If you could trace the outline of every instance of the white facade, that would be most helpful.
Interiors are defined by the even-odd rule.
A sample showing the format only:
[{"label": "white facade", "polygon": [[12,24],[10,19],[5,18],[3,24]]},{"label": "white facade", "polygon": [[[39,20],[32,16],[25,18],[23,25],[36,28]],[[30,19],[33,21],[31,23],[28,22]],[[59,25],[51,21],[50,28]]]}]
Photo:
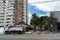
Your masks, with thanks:
[{"label": "white facade", "polygon": [[5,26],[9,24],[15,24],[15,19],[14,21],[15,17],[15,0],[4,0],[6,1],[0,0],[0,26]]},{"label": "white facade", "polygon": [[23,0],[23,20],[26,24],[28,20],[27,17],[28,13],[27,15],[27,0]]},{"label": "white facade", "polygon": [[[0,0],[0,26],[6,26],[10,24],[13,24],[11,25],[15,24],[15,16],[16,18],[15,12],[16,14],[15,7],[15,0]],[[27,20],[27,0],[23,0],[23,13],[22,11],[23,16],[23,20],[26,24]]]},{"label": "white facade", "polygon": [[15,7],[14,9],[15,5],[15,0],[6,0],[5,6],[5,10],[4,21],[4,26],[8,25],[9,24],[13,24],[11,25],[15,24],[15,19],[14,21],[15,17]]},{"label": "white facade", "polygon": [[4,21],[4,17],[5,9],[5,5],[3,1],[1,0],[0,1],[0,26],[3,26]]}]

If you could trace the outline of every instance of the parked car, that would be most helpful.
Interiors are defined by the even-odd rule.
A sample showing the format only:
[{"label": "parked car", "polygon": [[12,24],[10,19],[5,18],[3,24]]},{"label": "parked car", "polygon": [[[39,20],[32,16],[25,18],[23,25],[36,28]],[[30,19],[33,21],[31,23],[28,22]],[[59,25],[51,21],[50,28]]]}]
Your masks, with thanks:
[{"label": "parked car", "polygon": [[13,27],[11,28],[6,28],[4,32],[6,34],[20,34],[24,33],[23,27]]}]

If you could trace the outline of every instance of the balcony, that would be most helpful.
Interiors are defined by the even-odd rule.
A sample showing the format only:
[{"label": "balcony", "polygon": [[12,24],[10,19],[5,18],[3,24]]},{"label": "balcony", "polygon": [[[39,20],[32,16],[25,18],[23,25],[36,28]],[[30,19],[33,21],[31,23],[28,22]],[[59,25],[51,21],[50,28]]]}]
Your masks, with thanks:
[{"label": "balcony", "polygon": [[12,12],[12,13],[16,11],[14,10],[9,10],[6,12]]},{"label": "balcony", "polygon": [[4,8],[4,6],[0,6],[0,8]]},{"label": "balcony", "polygon": [[0,13],[6,13],[4,11],[0,11]]},{"label": "balcony", "polygon": [[1,14],[0,13],[0,17],[3,17],[5,15]]},{"label": "balcony", "polygon": [[4,2],[2,0],[0,2]]},{"label": "balcony", "polygon": [[4,23],[0,23],[0,26],[3,26]]},{"label": "balcony", "polygon": [[10,10],[14,10],[16,8],[12,7],[7,8]]},{"label": "balcony", "polygon": [[16,5],[12,4],[8,4],[8,7],[14,7]]},{"label": "balcony", "polygon": [[8,22],[10,23],[6,23],[6,25],[11,24],[16,24],[12,22]]},{"label": "balcony", "polygon": [[11,1],[13,2],[9,2],[11,3],[15,3],[15,1]]},{"label": "balcony", "polygon": [[7,23],[11,22],[15,22],[15,20],[6,20]]},{"label": "balcony", "polygon": [[12,12],[9,13],[8,11],[7,15],[15,16],[13,15],[16,15]]},{"label": "balcony", "polygon": [[0,5],[6,5],[4,3],[0,3]]},{"label": "balcony", "polygon": [[10,16],[5,17],[8,18],[12,18],[12,19],[16,17]]},{"label": "balcony", "polygon": [[4,4],[0,4],[0,6],[6,6]]},{"label": "balcony", "polygon": [[14,2],[16,0],[9,0],[9,2]]}]

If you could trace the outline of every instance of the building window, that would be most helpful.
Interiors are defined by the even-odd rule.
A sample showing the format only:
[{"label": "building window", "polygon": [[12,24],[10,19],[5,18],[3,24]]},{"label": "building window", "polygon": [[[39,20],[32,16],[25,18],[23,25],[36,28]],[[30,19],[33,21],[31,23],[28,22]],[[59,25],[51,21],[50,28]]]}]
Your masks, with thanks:
[{"label": "building window", "polygon": [[7,15],[7,17],[16,16],[14,15]]},{"label": "building window", "polygon": [[25,19],[23,18],[22,18],[23,20]]},{"label": "building window", "polygon": [[5,23],[10,23],[8,21]]},{"label": "building window", "polygon": [[22,13],[24,13],[23,11]]},{"label": "building window", "polygon": [[15,21],[12,22],[15,23]]},{"label": "building window", "polygon": [[15,18],[12,19],[15,20]]},{"label": "building window", "polygon": [[22,16],[25,16],[23,13]]},{"label": "building window", "polygon": [[22,6],[23,8],[25,7],[23,6]]},{"label": "building window", "polygon": [[10,20],[12,18],[7,18],[7,20]]},{"label": "building window", "polygon": [[1,21],[0,23],[1,25]]}]

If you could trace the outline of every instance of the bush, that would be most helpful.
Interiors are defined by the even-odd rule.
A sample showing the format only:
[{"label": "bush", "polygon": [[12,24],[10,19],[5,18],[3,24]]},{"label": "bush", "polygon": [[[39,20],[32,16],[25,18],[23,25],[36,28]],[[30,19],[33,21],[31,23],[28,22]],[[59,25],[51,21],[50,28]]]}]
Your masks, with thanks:
[{"label": "bush", "polygon": [[26,26],[25,31],[30,31],[34,29],[31,27],[27,27]]}]

